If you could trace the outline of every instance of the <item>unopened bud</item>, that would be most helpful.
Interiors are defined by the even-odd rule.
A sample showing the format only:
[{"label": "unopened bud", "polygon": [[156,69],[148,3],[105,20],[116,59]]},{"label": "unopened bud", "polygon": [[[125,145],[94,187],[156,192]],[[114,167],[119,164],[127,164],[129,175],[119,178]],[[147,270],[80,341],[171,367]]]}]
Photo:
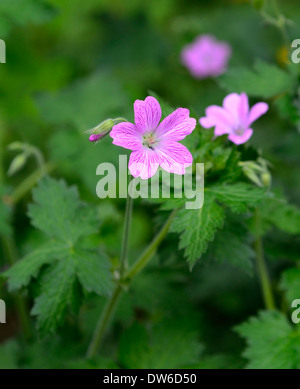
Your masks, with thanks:
[{"label": "unopened bud", "polygon": [[107,134],[102,135],[104,134],[93,134],[89,137],[89,141],[91,142],[94,142],[105,136]]},{"label": "unopened bud", "polygon": [[23,153],[16,156],[11,163],[8,170],[8,176],[12,176],[13,175],[23,168],[27,160],[27,154]]},{"label": "unopened bud", "polygon": [[261,180],[263,184],[265,187],[269,187],[271,184],[271,174],[268,172],[264,172],[261,176]]},{"label": "unopened bud", "polygon": [[109,134],[113,127],[115,125],[122,122],[126,122],[128,120],[121,118],[118,118],[114,119],[107,119],[99,124],[99,125],[90,130],[86,131],[86,133],[91,134],[89,138],[90,143],[91,142],[95,142]]}]

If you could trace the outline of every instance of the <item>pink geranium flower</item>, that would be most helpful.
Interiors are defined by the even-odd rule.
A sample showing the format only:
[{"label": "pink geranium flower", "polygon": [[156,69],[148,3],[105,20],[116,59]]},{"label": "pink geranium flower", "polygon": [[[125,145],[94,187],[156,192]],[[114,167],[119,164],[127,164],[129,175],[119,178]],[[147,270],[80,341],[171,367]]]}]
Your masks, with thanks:
[{"label": "pink geranium flower", "polygon": [[227,63],[231,54],[231,47],[225,42],[220,42],[210,35],[203,35],[196,38],[194,42],[184,47],[181,54],[182,63],[186,66],[192,75],[196,78],[201,78],[214,77],[218,76],[226,71]]},{"label": "pink geranium flower", "polygon": [[120,123],[114,126],[110,134],[113,139],[113,144],[126,148],[133,151],[130,156],[129,165],[129,169],[134,178],[139,176],[143,179],[147,179],[153,176],[156,172],[159,165],[165,170],[171,173],[181,174],[185,174],[185,168],[191,165],[193,160],[192,156],[188,149],[178,142],[193,131],[196,125],[196,120],[189,117],[189,110],[184,108],[179,108],[159,123],[162,115],[160,104],[154,97],[148,97],[144,100],[135,100],[134,107],[135,124],[128,122]]},{"label": "pink geranium flower", "polygon": [[212,105],[205,109],[206,117],[199,118],[199,121],[202,127],[207,128],[215,127],[215,136],[220,136],[228,133],[228,139],[238,145],[246,142],[252,136],[253,131],[250,127],[254,121],[267,112],[268,108],[268,104],[261,102],[257,103],[249,110],[248,96],[244,93],[239,94],[233,93],[225,97],[223,101],[223,107]]}]

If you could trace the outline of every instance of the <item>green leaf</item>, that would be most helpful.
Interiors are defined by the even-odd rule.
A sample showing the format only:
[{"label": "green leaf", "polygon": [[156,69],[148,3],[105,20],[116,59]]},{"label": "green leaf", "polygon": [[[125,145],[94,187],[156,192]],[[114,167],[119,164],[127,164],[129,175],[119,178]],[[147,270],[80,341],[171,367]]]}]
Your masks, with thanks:
[{"label": "green leaf", "polygon": [[66,242],[71,245],[76,243],[80,237],[88,236],[97,231],[97,221],[95,213],[93,209],[88,207],[79,200],[79,196],[76,187],[68,188],[63,180],[57,181],[47,178],[42,180],[37,188],[33,190],[33,198],[35,203],[30,205],[28,215],[30,216],[32,224],[37,228],[43,231],[46,235]]},{"label": "green leaf", "polygon": [[86,290],[90,292],[94,292],[101,295],[109,295],[112,287],[111,277],[108,277],[109,273],[109,262],[103,254],[93,251],[85,250],[81,249],[77,252],[72,253],[72,259],[76,264],[76,268],[77,276],[81,284]]},{"label": "green leaf", "polygon": [[59,261],[50,267],[41,280],[41,292],[39,297],[35,301],[35,303],[31,313],[38,316],[37,322],[37,326],[42,336],[48,333],[53,333],[58,325],[61,323],[66,308],[71,301],[72,295],[72,287],[76,277],[74,264],[70,257],[63,261]]},{"label": "green leaf", "polygon": [[297,102],[293,100],[291,96],[286,94],[281,96],[277,98],[274,102],[278,110],[279,114],[283,119],[288,120],[292,123],[295,124],[299,123],[300,119],[300,116],[299,107],[296,106]]},{"label": "green leaf", "polygon": [[0,30],[1,38],[5,37],[10,30],[13,25],[15,24],[23,26],[29,23],[35,23],[39,24],[47,21],[53,17],[54,13],[52,9],[43,1],[39,0],[1,0],[0,7],[1,22],[0,26]]},{"label": "green leaf", "polygon": [[226,217],[225,225],[223,229],[217,232],[213,244],[209,246],[207,252],[204,257],[204,260],[209,259],[219,263],[228,263],[250,274],[253,272],[253,264],[252,260],[254,256],[254,252],[251,246],[251,239],[248,233],[245,225],[239,216],[231,215]]},{"label": "green leaf", "polygon": [[[31,278],[36,277],[40,286],[32,312],[37,317],[37,325],[42,335],[55,331],[56,327],[61,323],[67,306],[78,307],[78,303],[80,294],[76,293],[78,280],[83,288],[90,292],[94,292],[101,295],[109,295],[112,287],[111,273],[109,269],[110,265],[108,259],[85,238],[97,231],[97,215],[93,207],[89,207],[79,199],[78,193],[75,188],[68,188],[64,182],[55,180],[48,177],[39,182],[38,187],[32,192],[35,203],[30,205],[29,212],[33,225],[43,231],[45,235],[50,236],[52,240],[30,253],[2,274],[8,279],[9,290],[18,289],[29,284]],[[39,271],[45,266],[43,272]]]},{"label": "green leaf", "polygon": [[258,97],[267,98],[286,92],[292,92],[294,81],[291,75],[278,67],[259,60],[254,64],[254,70],[250,70],[247,68],[242,68],[232,69],[222,76],[218,78],[220,85],[229,92],[236,92],[238,93],[245,92],[249,95]]},{"label": "green leaf", "polygon": [[300,298],[300,269],[298,268],[291,268],[284,271],[281,276],[281,280],[280,285],[281,289],[285,291],[286,292],[286,296],[289,306],[290,306],[293,300],[298,299]]},{"label": "green leaf", "polygon": [[261,216],[263,220],[265,229],[267,229],[272,225],[285,232],[292,234],[296,234],[300,233],[300,209],[296,206],[288,203],[284,198],[280,197],[274,197],[276,198],[271,198],[264,202],[263,206],[261,208]]},{"label": "green leaf", "polygon": [[217,355],[213,355],[203,356],[197,364],[193,366],[191,366],[191,368],[198,369],[212,369],[216,370],[225,369],[240,369],[241,367],[239,361],[231,356],[232,355],[219,354],[215,354]]},{"label": "green leaf", "polygon": [[191,267],[193,267],[195,263],[207,249],[208,243],[214,239],[215,233],[218,229],[222,227],[224,220],[224,210],[209,196],[205,196],[204,204],[202,208],[194,210],[182,209],[176,215],[171,226],[171,232],[176,232],[180,234],[180,239],[179,248],[184,250],[184,254],[188,261]]},{"label": "green leaf", "polygon": [[66,245],[62,243],[56,242],[50,242],[45,244],[39,248],[25,256],[22,260],[18,262],[12,267],[3,273],[2,274],[3,276],[8,278],[8,287],[10,291],[21,288],[22,287],[28,285],[31,279],[32,278],[37,276],[40,269],[44,264],[47,264],[59,259],[63,258],[63,255],[66,251]]},{"label": "green leaf", "polygon": [[294,331],[283,314],[273,311],[262,311],[258,317],[253,317],[246,322],[236,327],[237,332],[246,339],[247,347],[243,355],[249,361],[246,368],[255,369],[291,369],[300,368],[300,331]]},{"label": "green leaf", "polygon": [[158,324],[153,329],[149,335],[145,328],[138,324],[135,324],[123,334],[120,344],[119,356],[122,367],[129,369],[166,369],[183,368],[188,365],[196,363],[200,355],[202,348],[198,341],[198,334],[191,326],[183,320],[178,320],[174,321],[169,320]]},{"label": "green leaf", "polygon": [[249,207],[254,207],[261,203],[266,196],[266,189],[257,187],[246,183],[236,183],[232,184],[224,184],[211,186],[206,189],[210,192],[215,196],[215,198],[219,201],[230,208],[233,212],[240,213],[244,213],[248,211]]}]

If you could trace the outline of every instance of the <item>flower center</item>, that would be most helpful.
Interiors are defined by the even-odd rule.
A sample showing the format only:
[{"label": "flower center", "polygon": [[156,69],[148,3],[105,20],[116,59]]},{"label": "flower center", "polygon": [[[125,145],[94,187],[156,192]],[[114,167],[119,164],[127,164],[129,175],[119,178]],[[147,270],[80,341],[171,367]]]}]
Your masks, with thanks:
[{"label": "flower center", "polygon": [[149,147],[148,148],[153,150],[155,145],[157,144],[157,140],[155,134],[152,132],[148,133],[143,135],[143,146]]},{"label": "flower center", "polygon": [[236,135],[242,136],[244,134],[245,130],[243,127],[239,127],[234,130],[234,131]]}]

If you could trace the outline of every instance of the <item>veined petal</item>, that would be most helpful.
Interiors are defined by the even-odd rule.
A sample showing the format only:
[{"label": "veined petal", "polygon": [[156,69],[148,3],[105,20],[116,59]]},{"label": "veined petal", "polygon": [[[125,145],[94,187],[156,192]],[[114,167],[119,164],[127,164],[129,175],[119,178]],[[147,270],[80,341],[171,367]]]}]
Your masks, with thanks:
[{"label": "veined petal", "polygon": [[179,174],[183,175],[185,172],[185,168],[191,165],[193,161],[193,157],[187,148],[183,145],[177,142],[173,141],[161,141],[159,145],[155,150],[158,155],[159,155],[160,165],[163,169],[171,173]]},{"label": "veined petal", "polygon": [[135,151],[131,153],[129,161],[129,169],[131,174],[135,177],[139,177],[139,176],[143,179],[147,179],[153,176],[156,172],[158,168],[159,164],[159,157],[157,153],[153,150],[148,149],[144,148],[140,148],[140,150]]},{"label": "veined petal", "polygon": [[212,105],[205,109],[206,117],[199,118],[199,121],[202,127],[206,128],[210,128],[214,126],[217,126],[221,128],[228,129],[232,128],[234,125],[234,117],[228,111],[221,107],[214,105]]},{"label": "veined petal", "polygon": [[248,121],[247,123],[248,127],[250,125],[261,116],[267,112],[269,107],[268,108],[268,104],[263,102],[258,102],[260,103],[255,104],[250,110],[248,117]]},{"label": "veined petal", "polygon": [[178,141],[183,139],[193,131],[196,125],[196,119],[190,118],[189,114],[190,114],[189,110],[184,108],[179,108],[171,114],[166,117],[159,125],[156,131],[155,130],[156,136],[160,139],[170,139],[173,141]]},{"label": "veined petal", "polygon": [[136,150],[140,148],[142,144],[142,137],[140,133],[134,124],[129,122],[123,122],[113,126],[112,132],[111,130],[110,135],[113,139],[113,144],[132,150]]},{"label": "veined petal", "polygon": [[156,129],[159,123],[162,114],[160,105],[158,101],[152,96],[148,96],[145,100],[136,100],[134,103],[134,109],[135,123],[137,128],[141,134],[143,134],[148,131],[151,131]]},{"label": "veined petal", "polygon": [[228,137],[229,140],[238,145],[241,144],[242,144],[248,141],[252,135],[253,134],[253,130],[249,128],[249,129],[246,130],[243,135],[230,134]]}]

